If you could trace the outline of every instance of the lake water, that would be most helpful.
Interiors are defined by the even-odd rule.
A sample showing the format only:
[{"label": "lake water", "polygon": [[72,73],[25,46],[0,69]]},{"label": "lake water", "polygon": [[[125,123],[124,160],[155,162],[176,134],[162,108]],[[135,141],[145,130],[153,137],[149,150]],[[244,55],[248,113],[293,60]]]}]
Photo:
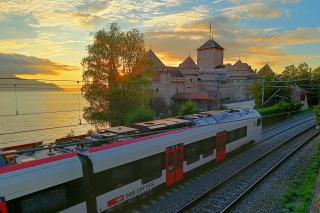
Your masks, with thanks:
[{"label": "lake water", "polygon": [[[72,131],[76,135],[85,133],[89,130],[94,129],[94,127],[87,125],[78,125],[81,118],[81,123],[86,123],[82,116],[82,109],[87,102],[76,92],[50,91],[17,91],[16,97],[14,91],[0,91],[0,147],[37,141],[52,142],[57,138],[63,137]],[[19,133],[14,133],[16,132],[64,126],[75,125],[77,126],[44,130]],[[43,112],[57,112],[56,113],[35,114]],[[67,111],[69,110],[75,110],[70,112],[58,112],[56,111]],[[81,111],[79,111],[79,99]],[[18,115],[16,115],[16,110],[18,111]]]}]

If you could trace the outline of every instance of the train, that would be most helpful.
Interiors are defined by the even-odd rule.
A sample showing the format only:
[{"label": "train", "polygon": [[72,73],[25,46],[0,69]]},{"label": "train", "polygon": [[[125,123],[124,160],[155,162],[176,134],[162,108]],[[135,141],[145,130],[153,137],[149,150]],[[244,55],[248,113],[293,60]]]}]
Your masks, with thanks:
[{"label": "train", "polygon": [[261,138],[262,127],[260,114],[254,109],[234,110],[210,111],[186,116],[167,118],[138,123],[127,127],[121,126],[108,128],[102,133],[93,133],[85,138],[86,143],[82,146],[74,146],[54,148],[50,150],[40,150],[14,155],[14,163],[9,164],[7,159],[9,154],[0,156],[0,162],[8,162],[0,164],[0,213],[36,212],[78,212],[106,212],[115,210],[138,197],[159,187],[171,187],[183,180],[185,175],[203,165],[221,161],[226,158],[227,154],[250,142],[259,142]]}]

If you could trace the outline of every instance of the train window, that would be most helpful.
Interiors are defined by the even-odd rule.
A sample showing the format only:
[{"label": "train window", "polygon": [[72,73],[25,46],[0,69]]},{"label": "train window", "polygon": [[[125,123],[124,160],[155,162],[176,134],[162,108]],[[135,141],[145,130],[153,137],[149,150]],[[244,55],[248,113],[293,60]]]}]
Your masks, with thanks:
[{"label": "train window", "polygon": [[113,187],[111,188],[116,188],[129,184],[130,182],[133,178],[133,168],[131,164],[127,164],[120,166],[110,170],[110,185]]},{"label": "train window", "polygon": [[93,182],[95,183],[94,185],[95,189],[94,189],[96,194],[99,195],[103,194],[107,192],[128,184],[134,181],[139,179],[140,177],[137,171],[138,171],[137,167],[138,161],[135,161],[128,164],[123,165],[113,168],[94,174]]},{"label": "train window", "polygon": [[261,124],[261,118],[258,118],[257,121],[257,126],[260,126]]},{"label": "train window", "polygon": [[25,198],[21,200],[21,212],[44,212],[42,211],[50,212],[54,212],[63,209],[63,208],[67,202],[66,193],[64,188],[62,187],[58,187],[60,188],[56,188],[47,190],[40,192],[38,192],[30,196],[26,196]]},{"label": "train window", "polygon": [[202,151],[203,157],[207,157],[213,154],[215,146],[216,137],[211,137],[201,141],[202,147]]},{"label": "train window", "polygon": [[247,126],[244,127],[240,128],[239,128],[228,132],[227,135],[227,142],[230,143],[234,142],[234,141],[238,140],[247,136]]},{"label": "train window", "polygon": [[185,146],[185,150],[184,154],[185,158],[184,159],[186,160],[187,164],[188,165],[197,161],[200,159],[201,147],[201,145],[200,140],[199,142],[195,142],[187,145]]},{"label": "train window", "polygon": [[164,162],[163,153],[161,153],[156,155],[155,155],[145,158],[140,161],[140,164],[141,168],[140,168],[142,179],[142,184],[144,184],[153,180],[161,177],[162,173],[162,171],[164,168]]}]

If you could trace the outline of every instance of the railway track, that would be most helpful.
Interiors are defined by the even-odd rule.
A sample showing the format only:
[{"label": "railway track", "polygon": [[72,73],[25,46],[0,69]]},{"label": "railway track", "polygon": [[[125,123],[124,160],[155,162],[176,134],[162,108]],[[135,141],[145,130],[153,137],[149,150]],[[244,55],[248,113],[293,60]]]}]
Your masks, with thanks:
[{"label": "railway track", "polygon": [[184,211],[183,207],[185,206],[204,192],[222,182],[241,168],[243,168],[270,150],[286,141],[290,140],[294,137],[302,133],[313,125],[315,117],[311,114],[302,115],[291,120],[286,121],[263,131],[262,138],[262,142],[259,143],[245,151],[225,160],[221,163],[212,167],[211,166],[187,177],[184,182],[170,188],[164,189],[157,192],[153,192],[138,201],[131,204],[121,211],[126,212],[173,212]]},{"label": "railway track", "polygon": [[271,138],[276,136],[282,132],[285,131],[287,131],[288,127],[289,124],[290,126],[290,128],[301,125],[302,122],[306,122],[311,120],[314,119],[314,115],[312,114],[305,114],[307,115],[302,115],[295,119],[291,119],[287,121],[285,121],[275,126],[273,126],[264,130],[263,129],[262,135],[261,142],[265,141]]},{"label": "railway track", "polygon": [[213,186],[177,210],[177,212],[228,212],[248,193],[255,187],[266,177],[274,171],[278,166],[289,158],[320,132],[313,127],[291,139],[285,141],[262,155],[258,158],[221,181],[221,182]]}]

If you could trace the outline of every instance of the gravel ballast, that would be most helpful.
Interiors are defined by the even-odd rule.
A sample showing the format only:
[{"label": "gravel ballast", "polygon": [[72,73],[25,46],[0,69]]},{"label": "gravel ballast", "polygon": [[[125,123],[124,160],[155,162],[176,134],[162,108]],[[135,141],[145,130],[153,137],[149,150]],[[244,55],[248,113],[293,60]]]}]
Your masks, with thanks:
[{"label": "gravel ballast", "polygon": [[231,212],[285,212],[282,208],[281,199],[283,194],[287,191],[289,186],[288,182],[292,180],[301,176],[304,169],[308,168],[311,162],[311,160],[317,149],[317,146],[320,142],[320,136],[317,136],[308,144],[300,150],[293,156],[289,160],[285,162],[278,168],[269,176],[261,182],[262,183],[253,190],[246,196],[242,200]]}]

